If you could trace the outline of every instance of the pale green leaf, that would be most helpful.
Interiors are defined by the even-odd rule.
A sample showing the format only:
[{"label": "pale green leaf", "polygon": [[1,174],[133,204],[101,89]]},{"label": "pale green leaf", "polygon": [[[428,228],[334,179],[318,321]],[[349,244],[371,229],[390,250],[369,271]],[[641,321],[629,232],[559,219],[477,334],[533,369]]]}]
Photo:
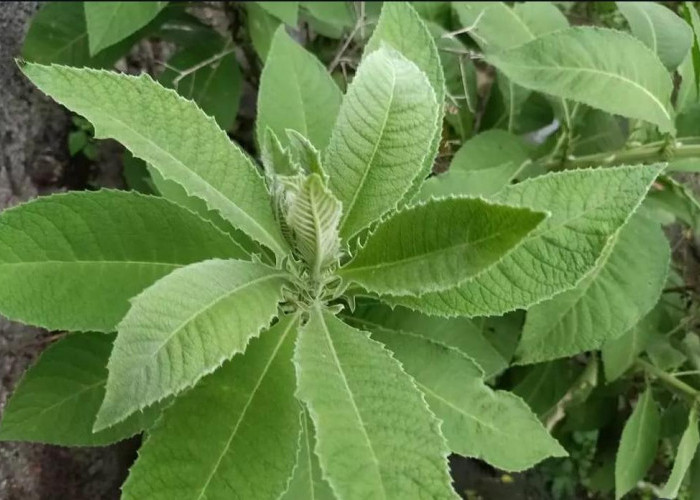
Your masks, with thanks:
[{"label": "pale green leaf", "polygon": [[218,211],[235,226],[272,249],[279,255],[285,254],[285,245],[273,215],[264,181],[249,158],[239,149],[217,125],[191,102],[164,88],[145,75],[135,77],[105,71],[25,64],[23,70],[33,83],[60,103],[90,120],[94,126],[96,138],[114,138],[120,141],[136,156],[148,162],[167,179],[178,182],[192,195],[204,199],[209,207]]},{"label": "pale green leaf", "polygon": [[693,80],[695,93],[696,97],[700,92],[700,16],[692,2],[684,2],[683,6],[684,12],[684,17],[693,29],[693,41],[691,51],[692,66],[694,70]]},{"label": "pale green leaf", "polygon": [[437,106],[434,93],[424,74],[412,63],[395,51],[383,48],[368,55],[361,64],[344,98],[323,162],[324,168],[329,176],[329,186],[343,205],[343,215],[340,225],[340,236],[347,240],[397,205],[421,171],[422,162],[427,154],[437,125]]},{"label": "pale green leaf", "polygon": [[513,180],[528,162],[528,153],[523,142],[520,138],[502,130],[492,129],[479,134],[463,143],[451,161],[448,172],[428,179],[423,185],[419,194],[419,198],[427,198],[433,195],[437,196],[451,194],[490,196],[501,190]]},{"label": "pale green leaf", "polygon": [[637,482],[643,479],[647,471],[653,462],[656,454],[658,444],[660,428],[660,418],[657,406],[653,398],[651,387],[647,389],[638,400],[633,413],[624,426],[615,462],[615,482],[616,498],[620,499],[629,491],[636,487]]},{"label": "pale green leaf", "polygon": [[520,398],[506,391],[493,391],[484,383],[481,369],[470,359],[456,350],[414,334],[386,329],[378,329],[371,334],[393,352],[404,368],[415,380],[418,387],[424,393],[432,411],[442,420],[441,428],[452,451],[464,456],[482,459],[500,469],[511,471],[523,470],[550,456],[567,456],[566,451],[548,433],[542,424]]},{"label": "pale green leaf", "polygon": [[92,432],[93,423],[103,399],[107,377],[107,363],[115,334],[77,333],[71,334],[47,348],[36,363],[26,373],[16,388],[4,409],[0,426],[0,440],[37,442],[65,446],[101,446],[127,438],[150,427],[159,415],[160,407],[150,407],[115,426],[97,433]]},{"label": "pale green leaf", "polygon": [[355,282],[370,291],[382,294],[419,294],[441,290],[456,285],[488,268],[514,248],[546,218],[545,214],[515,207],[491,204],[481,199],[471,198],[446,198],[429,201],[403,209],[381,223],[357,252],[357,256],[339,271],[339,275],[349,281]]},{"label": "pale green leaf", "polygon": [[342,98],[340,90],[327,71],[317,58],[291,39],[283,27],[279,27],[275,33],[261,77],[258,98],[258,112],[256,126],[257,140],[261,146],[264,142],[264,134],[268,127],[275,133],[283,146],[289,145],[285,129],[292,129],[307,137],[316,148],[322,149],[327,146],[340,106]]},{"label": "pale green leaf", "polygon": [[133,299],[131,308],[118,327],[118,334],[108,366],[109,372],[105,399],[94,427],[98,430],[120,421],[135,411],[191,386],[203,376],[213,371],[236,353],[244,352],[249,341],[268,325],[276,314],[285,279],[284,272],[257,263],[231,260],[209,260],[182,268],[160,280]]},{"label": "pale green leaf", "polygon": [[[439,53],[431,33],[414,8],[408,2],[384,2],[379,19],[370,39],[367,43],[365,50],[364,57],[385,45],[392,47],[417,66],[426,76],[434,92],[438,107],[436,121],[441,125],[444,112],[445,90],[445,79]],[[433,130],[433,135],[429,150],[424,158],[421,170],[416,172],[416,176],[411,189],[405,197],[410,198],[418,189],[423,180],[430,174],[435,156],[438,150],[442,132],[442,127],[438,126]]]},{"label": "pale green leaf", "polygon": [[0,312],[11,319],[53,330],[102,331],[111,332],[128,309],[128,300],[154,282],[181,266],[209,258],[245,258],[245,254],[231,238],[189,211],[163,199],[129,192],[103,190],[95,192],[76,192],[46,197],[3,211],[0,217]]},{"label": "pale green leaf", "polygon": [[[692,111],[693,105],[698,102],[698,89],[695,80],[695,71],[693,65],[692,53],[686,57],[678,68],[678,72],[681,78],[681,81],[676,99],[676,111],[681,114],[685,111]],[[677,161],[683,161],[688,159],[674,160]]]},{"label": "pale green leaf", "polygon": [[296,465],[287,490],[279,500],[335,500],[336,498],[329,485],[323,478],[319,462],[314,450],[316,445],[315,433],[312,422],[306,410],[303,411],[301,422],[302,428]]},{"label": "pale green leaf", "polygon": [[673,71],[678,67],[689,52],[693,42],[693,32],[686,22],[666,6],[652,2],[623,2],[617,1],[616,5],[628,22],[631,32],[656,54],[669,71]]},{"label": "pale green leaf", "polygon": [[652,309],[658,300],[666,280],[670,258],[669,244],[659,224],[640,215],[635,215],[610,242],[595,270],[591,273],[575,288],[537,305],[528,311],[520,344],[516,353],[519,364],[535,363],[599,348],[607,341],[620,337],[631,328]]},{"label": "pale green leaf", "polygon": [[299,1],[258,1],[257,4],[270,14],[290,26],[295,27],[298,23],[298,17]]},{"label": "pale green leaf", "polygon": [[671,79],[666,69],[651,50],[628,34],[612,30],[589,27],[575,27],[548,34],[513,49],[488,55],[486,59],[519,85],[555,96],[581,102],[610,113],[645,120],[658,125],[662,132],[674,132],[674,127],[670,107],[672,87]]},{"label": "pale green leaf", "polygon": [[83,2],[89,43],[90,54],[93,55],[110,46],[122,40],[147,24],[167,5],[168,1],[143,1],[137,2],[111,1],[103,2]]},{"label": "pale green leaf", "polygon": [[657,307],[640,320],[635,326],[628,330],[625,334],[618,338],[612,339],[604,343],[601,351],[606,381],[611,382],[617,379],[625,373],[634,363],[636,359],[646,348],[654,333],[658,331],[660,309]]},{"label": "pale green leaf", "polygon": [[675,499],[678,495],[680,489],[687,471],[696,452],[700,443],[700,434],[698,430],[698,418],[696,408],[691,410],[688,419],[688,425],[681,438],[677,451],[670,477],[660,493],[661,497],[669,499]]},{"label": "pale green leaf", "polygon": [[139,451],[139,456],[123,489],[123,500],[219,499],[230,498],[261,499],[276,499],[284,491],[295,464],[300,427],[299,405],[294,397],[295,381],[294,367],[291,361],[298,323],[296,318],[286,318],[251,342],[245,353],[237,355],[211,375],[203,379],[165,411]]},{"label": "pale green leaf", "polygon": [[353,6],[351,2],[341,1],[305,1],[300,3],[313,17],[329,25],[340,28],[347,28],[352,27],[355,23],[355,15]]},{"label": "pale green leaf", "polygon": [[506,188],[492,198],[493,202],[526,207],[551,213],[517,248],[492,267],[457,287],[443,292],[424,294],[419,299],[406,296],[382,297],[385,301],[406,306],[432,315],[461,316],[496,315],[519,308],[526,308],[576,286],[586,274],[593,269],[610,237],[615,234],[641,202],[662,167],[657,165],[638,167],[627,166],[562,172],[533,178]]},{"label": "pale green leaf", "polygon": [[446,462],[447,448],[439,429],[439,422],[428,409],[422,395],[400,365],[381,344],[370,339],[366,333],[350,327],[317,305],[311,311],[308,323],[301,329],[295,350],[298,384],[297,394],[307,406],[315,426],[317,441],[316,449],[324,475],[338,497],[349,500],[370,498],[385,499],[428,498],[458,498],[451,488]]},{"label": "pale green leaf", "polygon": [[522,2],[513,4],[513,11],[528,28],[534,38],[552,32],[568,28],[569,23],[566,17],[553,2]]},{"label": "pale green leaf", "polygon": [[254,48],[261,60],[265,61],[269,52],[272,39],[281,22],[276,18],[271,15],[256,2],[245,2],[247,17],[247,29]]}]

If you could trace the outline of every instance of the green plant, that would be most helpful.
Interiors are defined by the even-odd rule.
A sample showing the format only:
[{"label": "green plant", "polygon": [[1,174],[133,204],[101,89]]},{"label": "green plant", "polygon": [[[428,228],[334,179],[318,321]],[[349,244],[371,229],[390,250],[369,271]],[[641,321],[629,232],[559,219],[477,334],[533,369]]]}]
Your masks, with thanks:
[{"label": "green plant", "polygon": [[[236,113],[197,85],[196,71],[215,78],[217,64],[234,58],[232,41],[202,34],[158,79],[43,62],[99,65],[94,58],[172,13],[176,7],[146,1],[126,9],[132,31],[115,35],[111,26],[97,29],[87,4],[88,60],[20,62],[21,70],[38,88],[93,124],[95,138],[115,138],[143,163],[133,185],[161,196],[106,190],[48,196],[0,214],[0,312],[14,320],[72,333],[48,348],[18,387],[3,414],[0,438],[79,446],[107,444],[144,431],[147,436],[123,490],[124,498],[453,498],[446,458],[448,452],[481,459],[500,469],[519,472],[549,458],[542,470],[568,470],[553,480],[553,491],[569,495],[579,482],[590,491],[607,493],[610,474],[618,498],[637,486],[657,456],[661,427],[657,399],[682,430],[662,436],[675,457],[663,495],[677,496],[697,449],[697,389],[673,371],[697,368],[696,301],[681,305],[662,290],[686,286],[669,269],[671,249],[660,225],[677,219],[697,229],[700,205],[671,172],[696,170],[700,147],[691,131],[698,107],[696,11],[687,5],[688,23],[661,5],[630,3],[604,15],[616,28],[628,23],[635,37],[618,29],[572,27],[559,9],[550,3],[386,3],[371,33],[347,3],[249,3],[250,41],[265,61],[261,74],[246,76],[259,87],[255,138],[263,172],[221,129],[233,130]],[[291,38],[280,24],[297,25],[301,11],[319,37],[308,42],[335,72]],[[556,119],[555,132],[535,147],[516,135],[535,132]],[[344,94],[337,85],[339,61],[358,67]],[[496,71],[488,94],[475,85],[487,64]],[[449,171],[430,176],[435,160],[450,158]],[[340,49],[327,53],[327,40],[344,36]],[[683,76],[675,93],[670,71]],[[357,10],[369,17],[370,3]],[[236,69],[223,79],[236,82]]]}]

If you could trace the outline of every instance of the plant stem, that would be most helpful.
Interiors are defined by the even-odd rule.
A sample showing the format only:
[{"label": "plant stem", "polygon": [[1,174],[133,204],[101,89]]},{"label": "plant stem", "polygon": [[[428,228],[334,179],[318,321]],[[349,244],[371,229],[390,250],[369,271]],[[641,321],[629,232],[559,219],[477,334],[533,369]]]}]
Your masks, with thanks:
[{"label": "plant stem", "polygon": [[639,358],[635,362],[636,364],[649,374],[654,376],[668,385],[684,393],[693,399],[696,400],[700,398],[700,392],[696,389],[661,369]]}]

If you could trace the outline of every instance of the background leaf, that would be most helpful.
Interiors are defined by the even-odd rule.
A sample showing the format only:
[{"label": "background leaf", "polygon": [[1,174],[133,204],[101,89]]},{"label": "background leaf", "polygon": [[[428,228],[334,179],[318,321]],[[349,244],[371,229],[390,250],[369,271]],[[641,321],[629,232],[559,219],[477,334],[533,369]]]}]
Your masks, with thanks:
[{"label": "background leaf", "polygon": [[298,23],[298,19],[299,1],[286,1],[282,2],[276,1],[260,1],[256,3],[270,14],[290,26],[295,27]]},{"label": "background leaf", "polygon": [[677,451],[670,477],[660,494],[664,498],[673,499],[677,497],[686,474],[700,442],[700,434],[698,430],[698,420],[696,408],[690,411],[688,419],[688,425],[681,438]]},{"label": "background leaf", "polygon": [[637,324],[620,337],[606,341],[601,350],[606,380],[610,383],[622,376],[634,363],[638,355],[642,353],[650,341],[654,333],[658,332],[660,309],[657,307],[640,320]]}]

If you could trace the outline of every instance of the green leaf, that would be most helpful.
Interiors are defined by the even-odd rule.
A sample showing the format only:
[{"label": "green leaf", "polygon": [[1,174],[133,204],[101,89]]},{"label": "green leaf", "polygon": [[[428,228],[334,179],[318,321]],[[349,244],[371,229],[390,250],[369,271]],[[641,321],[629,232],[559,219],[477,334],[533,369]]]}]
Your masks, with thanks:
[{"label": "green leaf", "polygon": [[633,412],[624,427],[615,463],[615,481],[616,499],[619,499],[636,486],[637,482],[643,479],[647,471],[653,462],[656,454],[660,429],[660,418],[656,403],[654,401],[651,388],[647,389],[638,400]]},{"label": "green leaf", "polygon": [[37,442],[65,446],[102,446],[130,437],[151,426],[160,413],[160,407],[150,407],[114,427],[93,434],[92,426],[104,396],[107,377],[107,363],[115,334],[77,333],[71,334],[48,347],[42,354],[37,363],[28,370],[14,391],[4,410],[0,430],[0,440]]},{"label": "green leaf", "polygon": [[299,1],[286,1],[282,2],[278,1],[258,1],[257,4],[270,14],[290,26],[295,27],[298,23],[298,17]]},{"label": "green leaf", "polygon": [[287,252],[272,211],[264,181],[249,158],[216,125],[213,119],[208,117],[191,102],[164,88],[145,75],[137,77],[103,71],[31,64],[26,64],[22,69],[34,84],[57,101],[91,121],[95,127],[95,138],[114,138],[120,141],[136,156],[148,162],[167,179],[180,183],[189,194],[203,199],[211,209],[217,210],[235,226],[269,247],[281,256]]},{"label": "green leaf", "polygon": [[641,202],[662,167],[657,165],[640,167],[617,167],[561,172],[533,178],[503,190],[489,200],[498,203],[530,207],[531,209],[550,212],[551,216],[543,222],[513,251],[492,267],[455,288],[440,292],[424,294],[419,298],[404,296],[382,297],[387,302],[402,305],[433,315],[456,316],[498,315],[514,309],[526,308],[576,286],[586,274],[592,270],[611,236],[615,234]]},{"label": "green leaf", "polygon": [[569,23],[565,15],[551,2],[525,2],[523,3],[515,3],[512,9],[514,13],[528,28],[534,38],[556,31],[568,28]]},{"label": "green leaf", "polygon": [[147,499],[158,500],[206,498],[278,498],[285,489],[295,464],[300,428],[299,405],[294,396],[295,380],[294,367],[291,361],[298,324],[297,319],[287,317],[252,342],[244,354],[239,354],[203,380],[166,410],[139,451],[139,456],[123,489],[123,499]]},{"label": "green leaf", "polygon": [[[234,125],[240,100],[243,81],[241,71],[232,48],[228,48],[225,41],[220,38],[215,42],[194,44],[183,49],[168,60],[168,65],[157,81],[168,87],[175,88],[180,95],[195,102],[208,115],[214,117],[219,126],[225,130],[230,130]],[[225,55],[192,71],[205,62],[228,51]],[[191,71],[188,75],[176,82],[176,78],[185,71]]]},{"label": "green leaf", "polygon": [[694,79],[695,95],[700,94],[700,16],[697,11],[692,2],[684,2],[683,7],[685,20],[692,26],[693,34],[693,39],[691,52],[692,66],[694,70]]},{"label": "green leaf", "polygon": [[112,331],[128,309],[128,300],[155,281],[181,266],[209,258],[242,258],[246,255],[231,238],[187,210],[162,199],[129,192],[103,190],[95,192],[78,192],[44,197],[2,212],[0,216],[0,312],[11,319],[53,330]]},{"label": "green leaf", "polygon": [[654,333],[658,332],[659,314],[659,309],[655,308],[630,329],[625,334],[618,338],[612,339],[604,343],[601,351],[606,380],[610,383],[622,376],[634,363],[636,359],[646,348]]},{"label": "green leaf", "polygon": [[438,105],[431,87],[424,74],[412,63],[396,52],[383,48],[368,55],[361,64],[344,98],[323,162],[324,167],[329,177],[329,186],[343,205],[343,215],[340,225],[340,236],[347,240],[397,205],[421,171],[422,162],[429,150],[436,126]]},{"label": "green leaf", "polygon": [[351,28],[355,23],[355,14],[352,6],[350,2],[340,1],[305,1],[300,3],[313,17],[332,26],[343,28]]},{"label": "green leaf", "polygon": [[677,497],[687,471],[696,452],[700,443],[700,434],[698,430],[698,420],[697,411],[694,407],[690,413],[688,419],[688,425],[681,438],[677,451],[671,474],[666,484],[659,494],[664,498],[673,499]]},{"label": "green leaf", "polygon": [[610,243],[603,258],[592,272],[575,288],[537,305],[528,311],[520,344],[516,353],[519,364],[535,363],[599,348],[607,341],[620,337],[632,327],[653,308],[660,296],[667,276],[670,259],[670,250],[668,242],[659,224],[636,214]]},{"label": "green leaf", "polygon": [[610,113],[645,120],[658,125],[662,132],[674,132],[674,127],[670,107],[672,84],[669,74],[653,52],[637,40],[625,33],[606,29],[587,27],[574,27],[545,35],[533,41],[507,51],[487,55],[487,61],[495,66],[518,85],[555,96],[581,102]]},{"label": "green leaf", "polygon": [[494,391],[485,385],[480,368],[470,359],[456,350],[411,333],[381,329],[371,335],[392,351],[403,367],[415,380],[418,387],[425,395],[430,408],[442,422],[441,428],[452,451],[465,456],[482,459],[501,470],[520,471],[530,467],[550,456],[567,456],[566,451],[551,437],[538,419],[520,398],[506,391]]},{"label": "green leaf", "polygon": [[295,351],[298,383],[297,396],[306,404],[315,425],[317,441],[316,449],[324,474],[337,496],[346,499],[375,498],[457,498],[450,485],[446,459],[448,451],[439,429],[439,422],[428,409],[422,395],[397,361],[377,342],[370,339],[365,332],[354,329],[316,305],[311,311],[308,323],[301,329]]},{"label": "green leaf", "polygon": [[314,450],[316,441],[312,422],[307,411],[304,411],[301,420],[302,428],[296,465],[287,490],[282,496],[280,500],[335,500],[336,498],[329,485],[323,478],[319,462]]},{"label": "green leaf", "polygon": [[108,1],[106,2],[83,2],[84,6],[88,37],[90,54],[93,55],[108,47],[113,45],[127,37],[150,22],[169,3],[165,1],[148,2],[144,1],[138,2]]},{"label": "green leaf", "polygon": [[247,17],[247,25],[249,36],[258,55],[263,62],[266,60],[270,47],[272,39],[281,22],[276,18],[272,16],[256,2],[245,2]]},{"label": "green leaf", "polygon": [[693,31],[683,19],[678,16],[670,9],[663,5],[651,2],[623,2],[617,1],[616,5],[627,21],[633,35],[639,39],[656,54],[669,71],[674,71],[681,63],[688,53],[693,43]]},{"label": "green leaf", "polygon": [[566,359],[560,359],[553,361],[531,366],[526,369],[519,367],[514,368],[518,382],[512,390],[512,392],[522,398],[542,420],[552,413],[570,390],[585,372],[582,368]]},{"label": "green leaf", "polygon": [[[445,90],[445,79],[439,53],[431,33],[414,8],[408,2],[384,2],[379,19],[371,37],[365,48],[364,57],[386,45],[392,47],[417,66],[426,76],[433,90],[437,104],[437,112],[436,123],[441,125],[444,112]],[[421,170],[416,172],[416,176],[412,187],[406,195],[406,199],[410,198],[418,189],[423,181],[431,172],[434,158],[437,153],[442,133],[442,127],[437,125],[433,130],[433,135],[430,148],[424,158]]]},{"label": "green leaf", "polygon": [[422,198],[451,194],[491,196],[510,183],[528,162],[528,153],[522,140],[518,137],[502,130],[492,129],[479,134],[463,143],[452,159],[448,172],[431,178],[424,183],[418,196]]},{"label": "green leaf", "polygon": [[545,214],[515,207],[490,204],[481,199],[461,198],[447,198],[430,201],[403,209],[381,223],[358,251],[356,257],[339,271],[339,275],[349,281],[355,282],[370,291],[382,294],[419,294],[441,290],[454,286],[488,268],[514,248],[546,218]]},{"label": "green leaf", "polygon": [[118,327],[118,336],[108,365],[109,373],[105,399],[95,424],[95,429],[99,430],[119,422],[135,411],[192,386],[203,376],[214,371],[227,359],[238,353],[244,352],[249,341],[271,322],[277,312],[277,303],[282,299],[282,288],[285,282],[285,273],[258,263],[230,260],[209,260],[182,268],[161,279],[132,300],[131,308]]},{"label": "green leaf", "polygon": [[342,94],[330,75],[317,58],[291,39],[282,25],[275,33],[261,77],[258,98],[258,113],[256,127],[258,144],[263,145],[265,132],[268,126],[277,136],[284,147],[289,144],[285,131],[289,129],[295,130],[307,137],[316,148],[322,149],[327,146],[341,104]]}]

